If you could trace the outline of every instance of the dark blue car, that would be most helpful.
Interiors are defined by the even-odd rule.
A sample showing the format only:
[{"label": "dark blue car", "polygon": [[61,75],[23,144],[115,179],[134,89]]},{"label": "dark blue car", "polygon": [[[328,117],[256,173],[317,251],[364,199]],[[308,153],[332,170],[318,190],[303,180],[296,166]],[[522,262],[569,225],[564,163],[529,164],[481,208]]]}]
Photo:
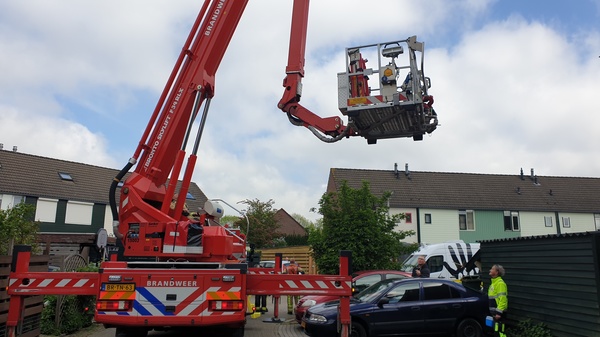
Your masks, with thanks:
[{"label": "dark blue car", "polygon": [[[381,281],[366,289],[351,299],[350,307],[352,326],[351,337],[402,336],[412,335],[421,336],[441,334],[452,335],[459,337],[483,337],[483,329],[488,311],[488,299],[486,295],[449,280],[437,279],[416,278],[414,279],[390,279]],[[332,301],[311,307],[306,313],[302,323],[308,336],[338,336],[338,301]]]}]

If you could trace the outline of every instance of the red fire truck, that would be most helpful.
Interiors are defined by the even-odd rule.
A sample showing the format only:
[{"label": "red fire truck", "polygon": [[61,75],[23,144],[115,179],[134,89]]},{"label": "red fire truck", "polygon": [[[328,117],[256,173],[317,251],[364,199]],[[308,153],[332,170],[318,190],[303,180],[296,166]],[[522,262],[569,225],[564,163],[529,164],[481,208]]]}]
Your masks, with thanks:
[{"label": "red fire truck", "polygon": [[[16,246],[9,283],[10,306],[7,326],[12,337],[22,317],[24,297],[30,295],[96,295],[95,321],[116,328],[116,336],[146,336],[151,329],[217,326],[234,336],[244,336],[247,295],[340,295],[341,336],[348,336],[350,329],[349,299],[351,295],[350,252],[340,254],[340,275],[282,275],[276,267],[269,275],[249,267],[246,262],[246,237],[217,223],[224,211],[218,203],[208,202],[197,218],[184,215],[184,202],[191,180],[200,140],[215,87],[215,74],[248,1],[244,0],[205,0],[185,44],[133,156],[113,180],[109,191],[114,233],[120,246],[118,257],[102,263],[99,273],[81,272],[32,273],[28,271],[30,247]],[[371,144],[383,138],[413,137],[416,141],[437,128],[437,115],[432,107],[433,99],[427,92],[431,82],[423,74],[423,44],[414,38],[346,49],[346,72],[338,74],[339,109],[348,119],[348,126],[338,117],[322,118],[300,105],[309,4],[309,0],[294,0],[288,61],[283,94],[278,106],[294,125],[307,127],[322,141],[331,142],[354,136],[361,136]],[[375,48],[379,59],[377,68],[369,69],[361,53],[364,48]],[[404,66],[397,63],[406,46],[409,61]],[[200,127],[192,139],[192,125],[199,118]],[[192,143],[194,147],[185,164],[186,148]],[[175,183],[183,170],[182,184],[177,192]],[[401,71],[406,73],[405,81],[399,80]],[[124,179],[134,165],[134,170]]]}]

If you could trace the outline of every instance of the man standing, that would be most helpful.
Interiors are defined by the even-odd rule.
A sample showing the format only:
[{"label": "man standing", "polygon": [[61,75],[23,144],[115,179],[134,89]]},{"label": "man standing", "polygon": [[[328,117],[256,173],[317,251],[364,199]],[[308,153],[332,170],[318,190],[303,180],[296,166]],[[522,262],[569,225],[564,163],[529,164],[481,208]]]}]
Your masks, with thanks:
[{"label": "man standing", "polygon": [[492,266],[489,272],[491,279],[491,284],[488,291],[490,309],[490,313],[494,319],[494,329],[497,336],[502,337],[506,337],[504,320],[506,317],[506,311],[508,307],[507,286],[502,278],[505,274],[505,269],[500,265],[497,264]]},{"label": "man standing", "polygon": [[[302,274],[303,272],[302,268],[296,263],[295,258],[294,260],[293,258],[289,260],[289,263],[287,267],[285,267],[283,273],[286,274]],[[297,296],[287,295],[287,313],[291,315],[292,313],[293,315],[293,306],[297,304],[299,299],[299,297]]]},{"label": "man standing", "polygon": [[415,278],[429,278],[430,276],[430,271],[426,263],[425,256],[419,256],[418,258],[418,262],[417,266],[414,267],[412,271],[412,277]]}]

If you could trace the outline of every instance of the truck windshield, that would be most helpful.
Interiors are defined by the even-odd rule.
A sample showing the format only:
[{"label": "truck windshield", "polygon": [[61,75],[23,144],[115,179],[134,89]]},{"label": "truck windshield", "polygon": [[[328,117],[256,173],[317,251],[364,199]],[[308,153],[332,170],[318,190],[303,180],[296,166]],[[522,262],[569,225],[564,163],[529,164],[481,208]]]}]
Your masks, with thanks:
[{"label": "truck windshield", "polygon": [[411,273],[414,266],[415,266],[419,263],[417,263],[418,257],[420,255],[411,254],[403,263],[401,270],[406,272]]}]

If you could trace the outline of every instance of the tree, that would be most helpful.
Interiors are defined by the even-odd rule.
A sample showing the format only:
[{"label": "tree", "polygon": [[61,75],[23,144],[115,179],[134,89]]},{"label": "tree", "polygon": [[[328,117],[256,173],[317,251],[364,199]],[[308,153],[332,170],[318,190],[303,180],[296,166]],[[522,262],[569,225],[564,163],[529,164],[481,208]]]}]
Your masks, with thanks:
[{"label": "tree", "polygon": [[[234,225],[241,219],[240,216],[230,215],[224,215],[219,221],[220,224],[223,225],[227,224]],[[245,219],[244,217],[244,221],[245,223]],[[242,226],[245,227],[245,226],[246,225]]]},{"label": "tree", "polygon": [[320,272],[327,274],[339,274],[339,250],[350,250],[352,254],[352,267],[353,271],[375,269],[398,269],[401,263],[396,259],[404,253],[406,245],[402,244],[401,240],[410,235],[414,235],[414,231],[394,231],[397,221],[404,218],[404,214],[390,215],[388,201],[391,193],[385,192],[382,197],[376,197],[371,193],[368,182],[363,182],[362,187],[358,189],[352,189],[344,181],[338,192],[325,193],[319,201],[319,213],[323,215],[322,226],[311,226],[309,230],[309,242],[312,247],[313,253]]},{"label": "tree", "polygon": [[295,219],[302,227],[306,228],[314,223],[302,215],[295,213],[291,215],[291,217]]},{"label": "tree", "polygon": [[270,200],[266,202],[262,202],[257,199],[251,200],[247,199],[242,202],[248,206],[246,214],[250,223],[249,236],[246,232],[246,218],[239,218],[235,223],[236,227],[238,225],[243,233],[248,235],[248,241],[255,244],[255,248],[268,248],[277,245],[277,239],[282,236],[277,231],[280,226],[275,219],[275,211],[272,207],[275,201]]},{"label": "tree", "polygon": [[35,215],[35,206],[22,202],[13,207],[5,210],[0,210],[0,255],[11,255],[13,246],[20,244],[25,244],[32,245],[35,250],[36,246],[36,235],[38,231],[39,223],[33,220]]}]

